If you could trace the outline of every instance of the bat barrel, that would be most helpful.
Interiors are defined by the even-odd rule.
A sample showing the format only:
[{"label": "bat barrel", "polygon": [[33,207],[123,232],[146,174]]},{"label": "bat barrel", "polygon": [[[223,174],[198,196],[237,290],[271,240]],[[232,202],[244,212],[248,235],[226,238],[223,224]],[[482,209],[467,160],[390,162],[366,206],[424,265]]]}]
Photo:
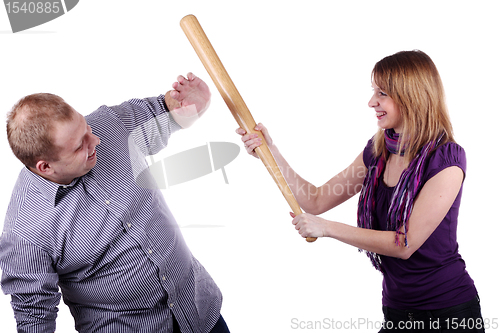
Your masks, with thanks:
[{"label": "bat barrel", "polygon": [[[180,25],[214,83],[238,124],[242,128],[248,133],[256,133],[261,137],[263,144],[254,150],[264,164],[290,206],[294,214],[298,215],[302,214],[301,209],[292,193],[267,144],[261,133],[254,130],[256,124],[252,115],[236,87],[227,72],[202,28],[197,19],[194,15],[187,15],[181,20]],[[307,242],[313,242],[317,238],[307,238]]]},{"label": "bat barrel", "polygon": [[216,86],[222,97],[239,125],[248,132],[252,132],[256,124],[249,110],[240,94],[227,72],[198,21],[194,15],[188,15],[181,20],[181,27]]}]

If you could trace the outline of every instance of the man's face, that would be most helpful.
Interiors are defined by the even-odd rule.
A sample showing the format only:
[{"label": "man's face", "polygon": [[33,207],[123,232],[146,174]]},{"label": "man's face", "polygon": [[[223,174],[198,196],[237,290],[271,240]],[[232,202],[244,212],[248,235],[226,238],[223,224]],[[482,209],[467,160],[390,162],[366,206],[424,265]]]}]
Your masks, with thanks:
[{"label": "man's face", "polygon": [[91,129],[82,115],[75,111],[70,121],[59,122],[55,123],[52,132],[52,138],[54,143],[58,150],[59,160],[56,162],[49,162],[52,172],[50,180],[60,184],[69,184],[74,179],[87,173],[95,166],[97,159],[95,147],[100,143],[99,138],[93,134]]}]

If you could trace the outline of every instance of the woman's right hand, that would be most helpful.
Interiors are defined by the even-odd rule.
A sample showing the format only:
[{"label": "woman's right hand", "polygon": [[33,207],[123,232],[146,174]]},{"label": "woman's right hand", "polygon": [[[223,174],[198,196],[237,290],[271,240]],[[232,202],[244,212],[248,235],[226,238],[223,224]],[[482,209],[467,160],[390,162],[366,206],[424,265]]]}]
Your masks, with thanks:
[{"label": "woman's right hand", "polygon": [[[255,133],[248,133],[242,128],[237,128],[236,133],[242,136],[241,140],[243,141],[245,148],[249,154],[257,158],[259,158],[254,149],[262,145],[262,139]],[[273,142],[266,127],[262,123],[258,123],[254,129],[257,131],[261,131],[265,139],[268,146],[269,147],[273,146]]]}]

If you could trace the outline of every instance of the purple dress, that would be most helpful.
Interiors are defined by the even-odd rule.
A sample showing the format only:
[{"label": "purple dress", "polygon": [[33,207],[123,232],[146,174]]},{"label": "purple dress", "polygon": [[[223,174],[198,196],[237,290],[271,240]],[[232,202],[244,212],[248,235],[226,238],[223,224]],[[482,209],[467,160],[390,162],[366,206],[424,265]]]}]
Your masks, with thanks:
[{"label": "purple dress", "polygon": [[[385,270],[383,281],[382,303],[386,306],[397,309],[408,309],[431,310],[454,306],[472,300],[477,293],[474,283],[467,272],[465,263],[458,252],[457,233],[457,222],[462,192],[461,188],[452,206],[443,220],[432,234],[412,256],[407,260],[386,256],[380,256]],[[466,164],[465,150],[457,144],[449,142],[439,147],[429,157],[424,171],[423,178],[424,183],[441,171],[450,166],[458,166],[463,170],[465,176]],[[374,218],[374,229],[381,230],[387,230],[387,215],[394,187],[387,187],[381,179],[375,193],[376,203]],[[376,162],[372,150],[372,141],[370,140],[365,148],[363,155],[364,164],[368,167]]]}]

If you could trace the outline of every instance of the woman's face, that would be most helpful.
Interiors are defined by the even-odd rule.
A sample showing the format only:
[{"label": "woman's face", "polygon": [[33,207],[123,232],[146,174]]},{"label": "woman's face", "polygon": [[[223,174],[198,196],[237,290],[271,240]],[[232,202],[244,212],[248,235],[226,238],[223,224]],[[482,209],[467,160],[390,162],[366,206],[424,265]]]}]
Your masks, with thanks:
[{"label": "woman's face", "polygon": [[390,97],[375,84],[375,82],[372,82],[373,91],[374,91],[373,95],[369,101],[368,106],[374,108],[375,113],[378,120],[378,127],[385,129],[394,129],[395,133],[400,133],[402,129],[402,117],[399,108],[391,97]]}]

